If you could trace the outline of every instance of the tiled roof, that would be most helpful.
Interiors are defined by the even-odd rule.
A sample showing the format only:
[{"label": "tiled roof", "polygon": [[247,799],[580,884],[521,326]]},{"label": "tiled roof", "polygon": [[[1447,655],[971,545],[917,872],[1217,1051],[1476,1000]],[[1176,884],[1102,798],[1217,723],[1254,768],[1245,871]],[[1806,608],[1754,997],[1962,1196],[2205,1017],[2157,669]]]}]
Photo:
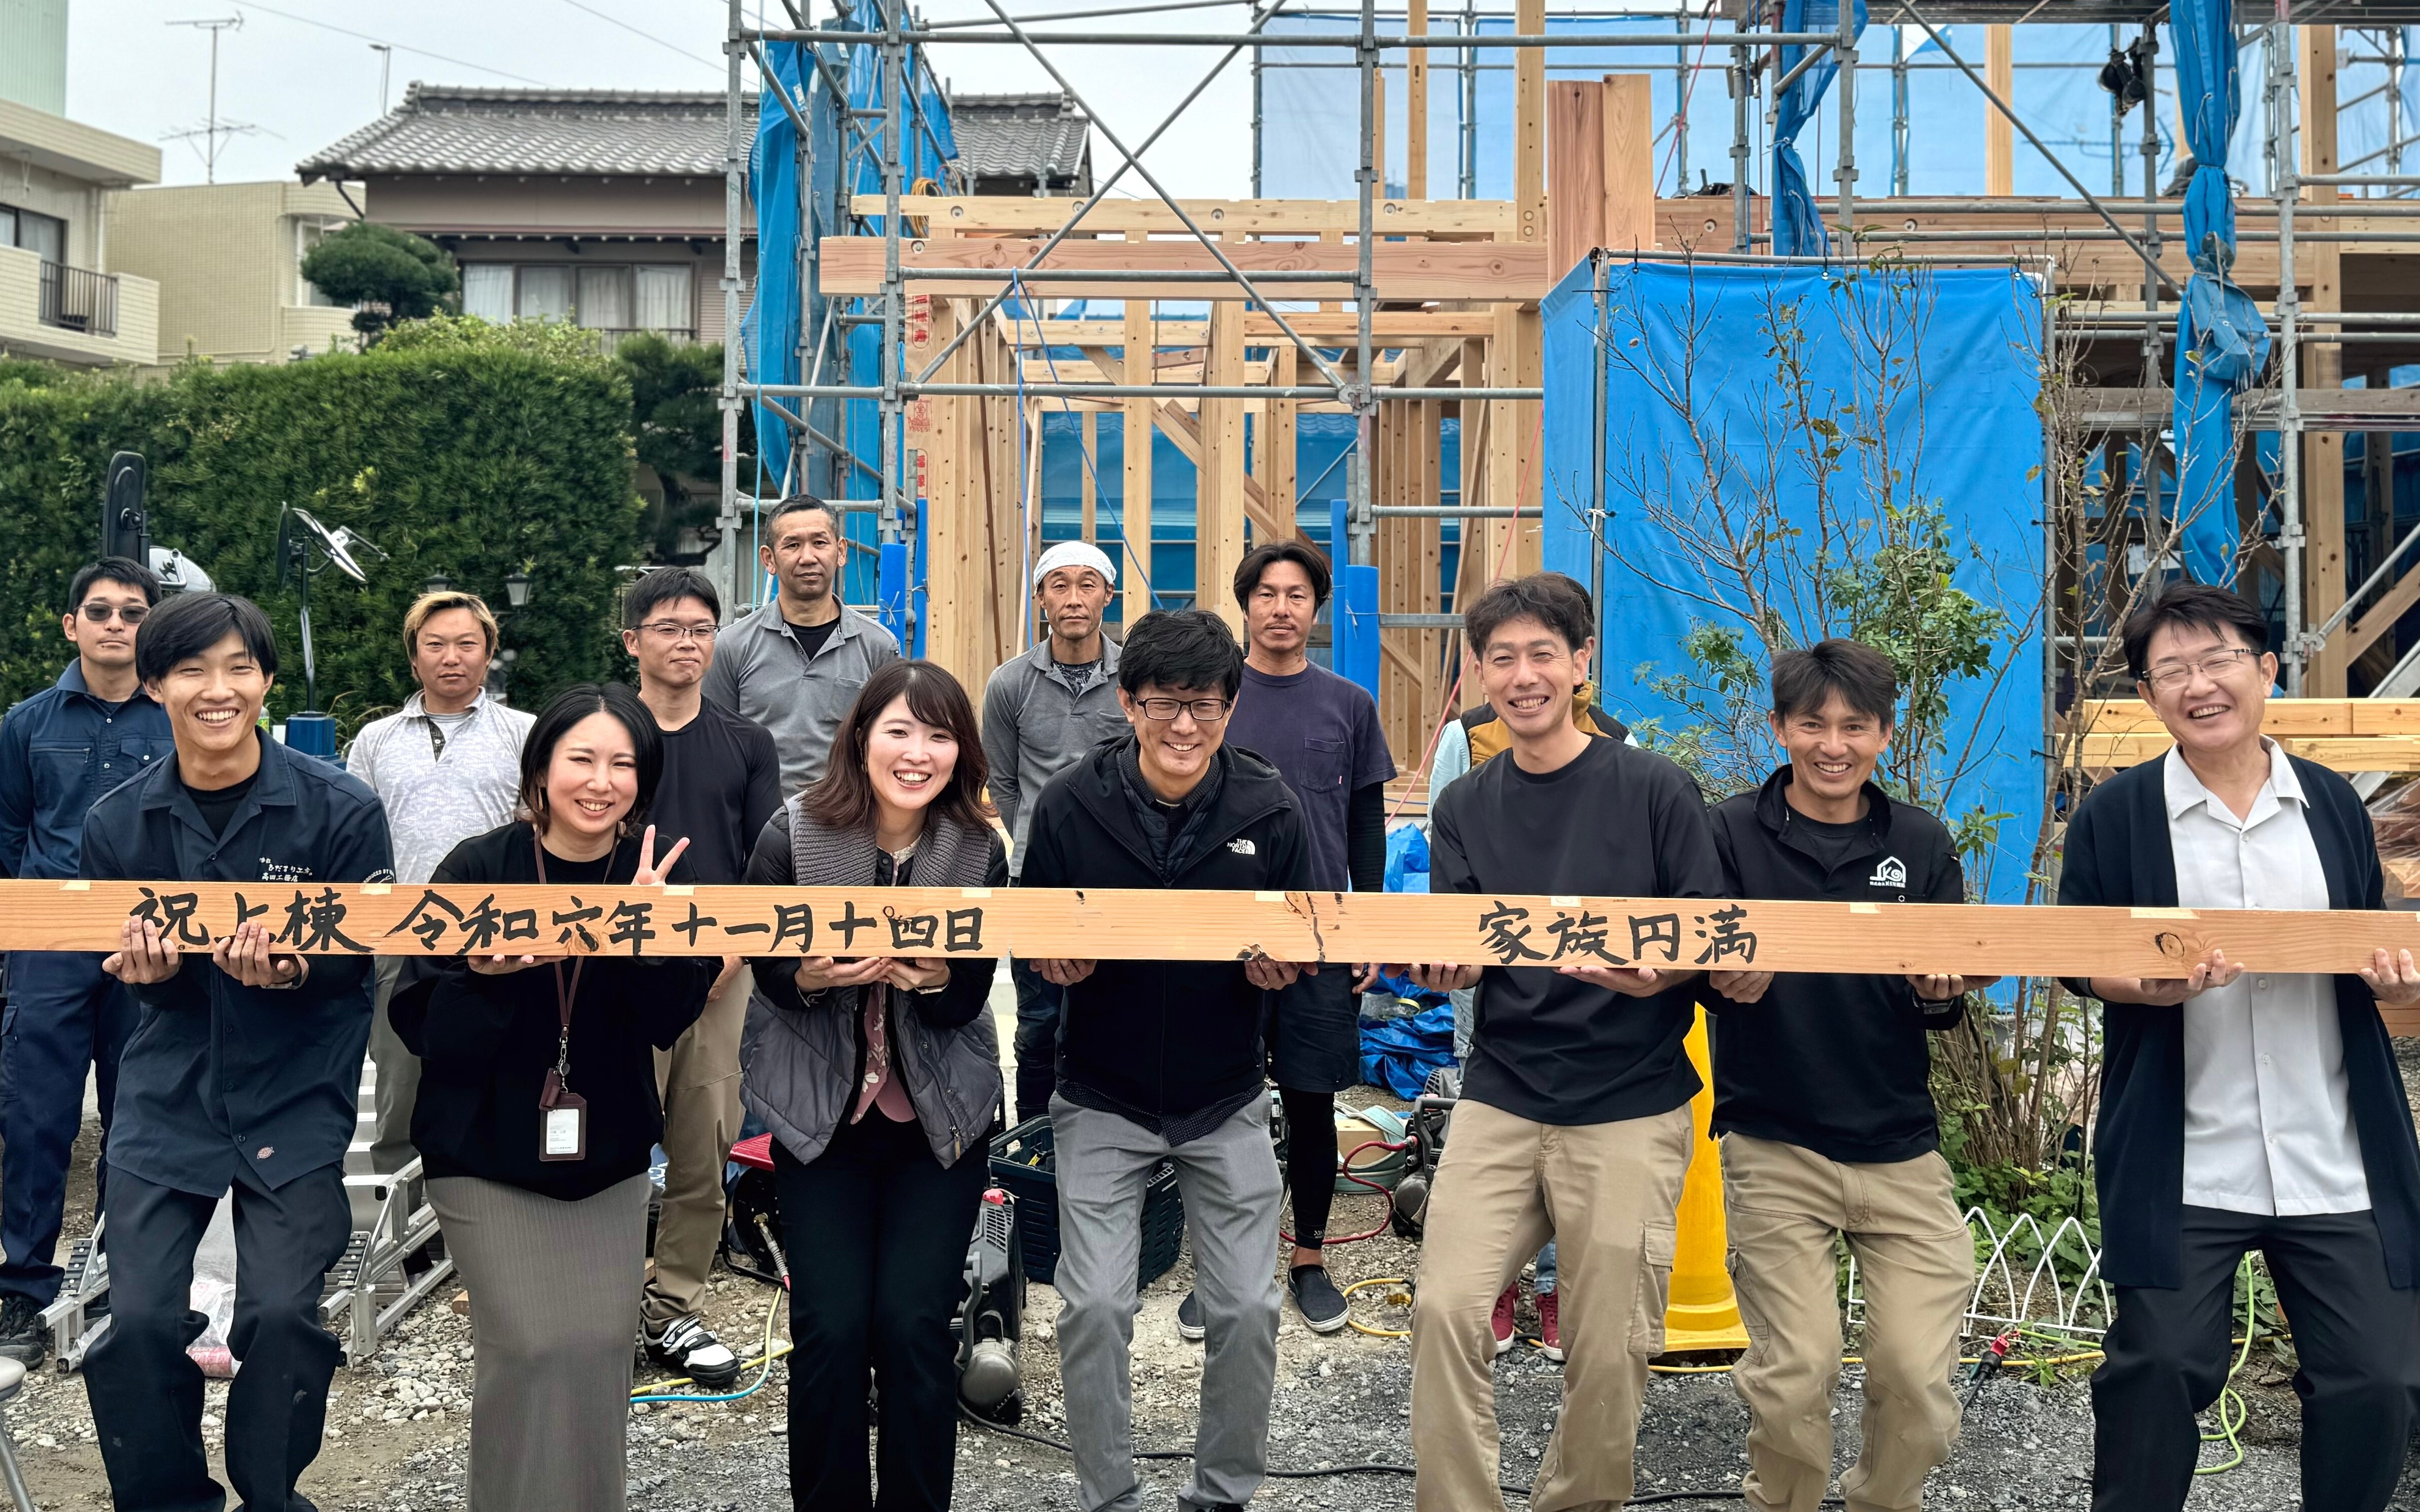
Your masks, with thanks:
[{"label": "tiled roof", "polygon": [[1089,188],[1089,120],[1069,99],[1058,93],[954,96],[950,101],[952,125],[960,155],[957,165],[968,177],[976,179],[1042,175],[1062,185],[1077,179]]},{"label": "tiled roof", "polygon": [[[397,110],[298,164],[302,179],[413,174],[524,173],[721,177],[728,131],[722,92],[466,88],[414,83]],[[751,98],[743,130],[753,137],[754,100]]]}]

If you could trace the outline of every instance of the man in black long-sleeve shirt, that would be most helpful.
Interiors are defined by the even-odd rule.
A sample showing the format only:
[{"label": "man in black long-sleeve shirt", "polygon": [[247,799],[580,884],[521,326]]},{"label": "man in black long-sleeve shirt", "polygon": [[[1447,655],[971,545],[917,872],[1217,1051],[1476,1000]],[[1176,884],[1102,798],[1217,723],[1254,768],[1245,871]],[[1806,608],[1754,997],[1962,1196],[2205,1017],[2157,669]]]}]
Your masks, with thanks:
[{"label": "man in black long-sleeve shirt", "polygon": [[[1731,1379],[1752,1413],[1745,1489],[1752,1504],[1786,1512],[1814,1512],[1833,1468],[1831,1406],[1840,1350],[1835,1243],[1844,1237],[1860,1263],[1866,1288],[1864,1445],[1840,1485],[1851,1506],[1915,1506],[1927,1473],[1947,1458],[1960,1414],[1950,1380],[1973,1273],[1973,1249],[1939,1145],[1926,1034],[1959,1024],[1965,992],[1989,981],[1944,976],[1714,972],[1714,1133],[1720,1136],[1730,1251],[1750,1346]],[[1931,813],[1885,797],[1871,777],[1892,733],[1899,687],[1889,659],[1854,640],[1832,640],[1774,657],[1772,729],[1791,759],[1756,792],[1725,800],[1711,816],[1730,893],[1736,897],[1881,903],[1964,903],[1963,874],[1949,833]]]},{"label": "man in black long-sleeve shirt", "polygon": [[1683,1045],[1696,1014],[1690,980],[1705,952],[1682,946],[1715,909],[1680,901],[1720,896],[1723,879],[1701,798],[1688,775],[1666,758],[1576,728],[1573,694],[1587,676],[1592,620],[1587,593],[1561,574],[1538,574],[1491,590],[1465,614],[1477,681],[1505,720],[1512,749],[1450,785],[1432,808],[1432,889],[1491,896],[1532,894],[1675,899],[1670,913],[1611,920],[1578,910],[1552,922],[1510,913],[1500,922],[1496,965],[1419,965],[1414,980],[1434,991],[1478,987],[1472,1054],[1431,1204],[1413,1332],[1412,1437],[1419,1451],[1419,1512],[1467,1512],[1501,1506],[1490,1365],[1495,1353],[1489,1319],[1498,1297],[1552,1230],[1559,1247],[1559,1306],[1568,1357],[1563,1410],[1531,1498],[1541,1507],[1619,1506],[1633,1490],[1632,1454],[1650,1356],[1660,1351],[1679,1198],[1695,1139],[1688,1103],[1700,1084]]},{"label": "man in black long-sleeve shirt", "polygon": [[266,890],[269,915],[212,941],[191,919],[132,918],[103,969],[133,989],[142,1018],[121,1061],[105,1207],[111,1262],[112,1323],[84,1369],[115,1505],[135,1512],[220,1505],[200,1434],[202,1372],[184,1351],[198,1331],[188,1299],[193,1257],[221,1196],[232,1186],[239,1281],[231,1350],[242,1366],[227,1397],[226,1473],[246,1506],[282,1509],[319,1446],[328,1386],[343,1350],[316,1316],[324,1274],[342,1256],[351,1230],[341,1165],[356,1127],[358,1088],[371,1019],[371,957],[347,949],[338,884],[393,880],[391,844],[383,806],[367,786],[331,764],[289,753],[256,727],[278,662],[268,618],[249,600],[206,593],[175,597],[150,614],[137,640],[137,673],[169,717],[176,755],[102,797],[85,820],[79,875],[97,880],[239,882]]},{"label": "man in black long-sleeve shirt", "polygon": [[[1295,797],[1303,817],[1313,887],[1323,891],[1383,891],[1386,783],[1396,772],[1370,692],[1307,658],[1310,629],[1332,584],[1327,564],[1311,547],[1289,539],[1258,547],[1238,566],[1233,588],[1246,619],[1248,654],[1226,740],[1276,764]],[[1321,1334],[1341,1330],[1347,1321],[1346,1303],[1326,1273],[1322,1251],[1335,1187],[1336,1159],[1331,1139],[1335,1095],[1359,1082],[1358,999],[1370,974],[1335,969],[1302,977],[1276,997],[1269,1033],[1270,1060],[1291,1137],[1285,1174],[1292,1199],[1293,1244],[1288,1286],[1308,1326]],[[1200,1338],[1199,1304],[1189,1296],[1178,1313],[1180,1334]]]},{"label": "man in black long-sleeve shirt", "polygon": [[[754,841],[781,803],[779,755],[765,727],[703,699],[700,687],[714,658],[721,603],[709,579],[690,567],[663,567],[638,578],[625,594],[623,641],[639,668],[638,691],[662,735],[664,764],[650,813],[666,846],[686,838],[688,865],[697,883],[724,886],[740,882]],[[723,1232],[723,1168],[742,1123],[739,1051],[752,982],[742,956],[726,956],[698,1020],[657,1062],[666,1162],[664,1191],[642,1308],[643,1343],[651,1360],[709,1391],[724,1391],[740,1374],[739,1358],[708,1329],[702,1319],[707,1274]]]}]

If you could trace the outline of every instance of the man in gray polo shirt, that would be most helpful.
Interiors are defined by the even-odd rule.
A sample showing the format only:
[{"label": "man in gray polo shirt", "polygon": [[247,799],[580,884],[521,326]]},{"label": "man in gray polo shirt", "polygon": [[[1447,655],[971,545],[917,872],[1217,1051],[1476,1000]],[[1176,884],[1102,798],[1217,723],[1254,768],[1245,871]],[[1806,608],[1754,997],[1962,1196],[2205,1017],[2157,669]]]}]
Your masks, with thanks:
[{"label": "man in gray polo shirt", "polygon": [[[497,644],[497,621],[478,595],[449,590],[422,594],[406,611],[403,640],[419,688],[396,714],[365,724],[347,755],[347,769],[375,792],[386,805],[398,883],[424,884],[457,843],[510,821],[520,788],[520,760],[533,715],[506,707],[487,695],[484,681]],[[388,1007],[405,958],[378,958],[370,1054],[377,1067],[372,1170],[381,1175],[398,1169],[415,1156],[409,1133],[421,1067],[389,1025]]]},{"label": "man in gray polo shirt", "polygon": [[[1033,805],[1049,780],[1104,740],[1123,737],[1129,728],[1115,693],[1119,649],[1103,632],[1103,619],[1116,582],[1115,564],[1102,549],[1081,540],[1052,545],[1036,563],[1032,582],[1033,598],[1047,634],[1026,653],[998,667],[987,683],[983,710],[983,738],[990,772],[989,793],[1012,836],[1011,876],[1020,875]],[[1021,961],[1011,961],[1017,999],[1015,1104],[1017,1122],[1047,1115],[1055,1081],[1055,1039],[1063,993]]]},{"label": "man in gray polo shirt", "polygon": [[777,580],[777,597],[729,627],[721,637],[701,691],[704,699],[768,729],[780,757],[783,795],[794,795],[821,778],[833,735],[870,673],[902,655],[891,631],[842,605],[837,593],[846,548],[838,510],[812,495],[795,495],[783,501],[764,524],[760,563]]}]

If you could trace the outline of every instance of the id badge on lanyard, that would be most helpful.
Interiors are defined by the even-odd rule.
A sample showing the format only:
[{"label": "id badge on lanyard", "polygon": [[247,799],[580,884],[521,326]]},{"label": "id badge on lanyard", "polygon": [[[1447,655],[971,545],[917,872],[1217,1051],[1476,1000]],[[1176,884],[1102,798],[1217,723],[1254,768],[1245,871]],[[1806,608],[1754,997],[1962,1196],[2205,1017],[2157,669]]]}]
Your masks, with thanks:
[{"label": "id badge on lanyard", "polygon": [[[567,982],[560,961],[551,964],[558,1003],[560,1027],[557,1062],[545,1074],[538,1102],[540,1113],[538,1159],[542,1162],[573,1162],[585,1159],[586,1105],[584,1100],[568,1088],[568,1041],[574,1004],[585,963],[583,959],[573,964]],[[539,883],[546,882],[543,848],[533,832]]]}]

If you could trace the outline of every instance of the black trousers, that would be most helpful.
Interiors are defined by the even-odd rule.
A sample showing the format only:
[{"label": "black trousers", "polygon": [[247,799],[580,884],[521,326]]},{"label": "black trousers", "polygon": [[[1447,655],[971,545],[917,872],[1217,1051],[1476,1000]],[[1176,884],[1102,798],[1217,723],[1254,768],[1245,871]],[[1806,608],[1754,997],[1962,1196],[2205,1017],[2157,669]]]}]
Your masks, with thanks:
[{"label": "black trousers", "polygon": [[[939,1165],[917,1122],[898,1123],[871,1108],[861,1121],[843,1125],[820,1158],[802,1164],[774,1142],[778,1200],[792,1274],[788,1429],[792,1495],[798,1512],[945,1512],[951,1500],[956,1436],[957,1385],[950,1322],[962,1302],[964,1263],[988,1173],[984,1148],[972,1149],[949,1168]],[[880,1430],[874,1458],[879,1497],[868,1478],[868,1374],[880,1392]]]},{"label": "black trousers", "polygon": [[2095,1421],[2094,1512],[2173,1512],[2185,1504],[2201,1446],[2195,1414],[2217,1401],[2234,1356],[2233,1279],[2243,1253],[2258,1249],[2266,1257],[2301,1365],[2293,1383],[2303,1402],[2303,1505],[2327,1512],[2376,1512],[2387,1506],[2401,1473],[2420,1388],[2420,1293],[2389,1285],[2381,1242],[2371,1212],[2271,1218],[2188,1206],[2182,1210],[2184,1284],[2180,1288],[2118,1288],[2104,1363],[2091,1381]]},{"label": "black trousers", "polygon": [[[194,1255],[215,1209],[215,1199],[160,1185],[114,1168],[104,1199],[111,1264],[111,1322],[83,1368],[115,1505],[122,1512],[223,1512],[226,1496],[210,1475],[200,1431],[205,1378],[185,1351],[208,1321],[189,1308]],[[293,1490],[300,1475],[319,1451],[330,1380],[342,1358],[341,1346],[317,1318],[324,1275],[343,1256],[351,1228],[340,1164],[330,1164],[268,1193],[240,1166],[232,1202],[239,1280],[229,1347],[240,1365],[227,1396],[225,1455],[229,1479],[247,1512],[312,1512],[312,1504]]]}]

